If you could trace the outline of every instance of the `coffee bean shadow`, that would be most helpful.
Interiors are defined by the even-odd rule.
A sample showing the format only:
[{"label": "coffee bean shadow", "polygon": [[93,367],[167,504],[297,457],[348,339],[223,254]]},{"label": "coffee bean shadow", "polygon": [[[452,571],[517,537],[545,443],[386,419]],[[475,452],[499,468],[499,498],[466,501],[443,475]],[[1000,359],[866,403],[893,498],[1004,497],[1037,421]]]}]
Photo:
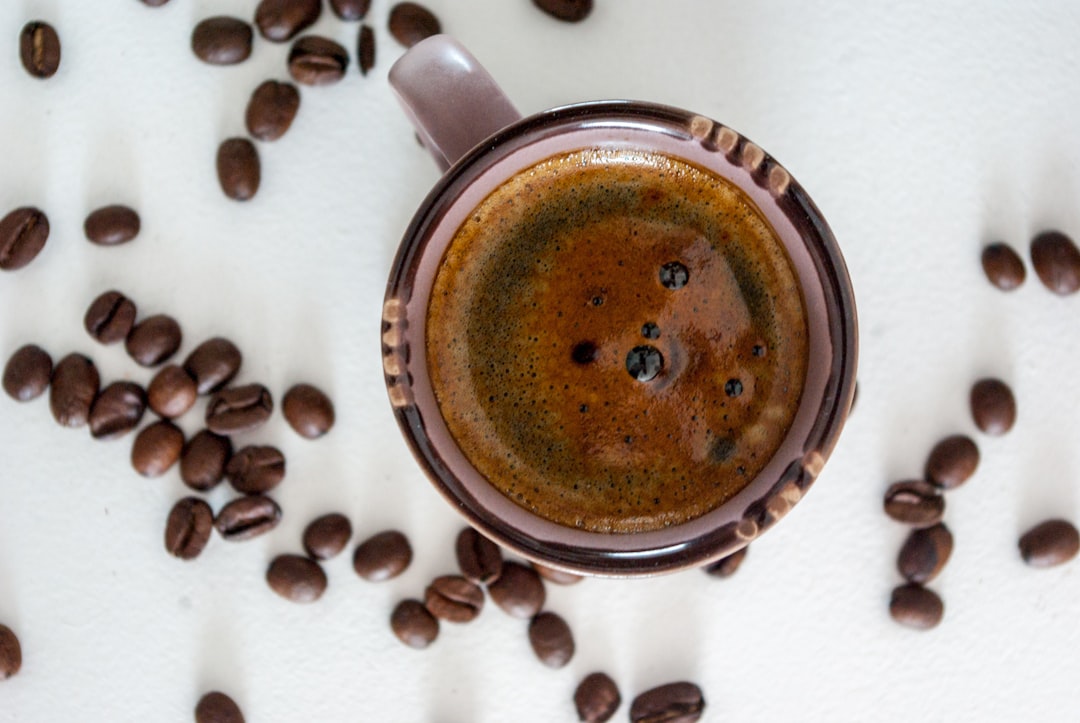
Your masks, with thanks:
[{"label": "coffee bean shadow", "polygon": [[424,654],[436,656],[437,661],[429,668],[432,672],[427,687],[431,694],[428,698],[428,714],[425,719],[434,723],[462,723],[480,720],[483,712],[476,699],[475,692],[480,687],[469,673],[470,666],[461,665],[461,653],[456,648],[457,644],[469,644],[464,640],[438,640]]},{"label": "coffee bean shadow", "polygon": [[[673,601],[665,591],[653,588],[646,604],[636,605],[637,619],[632,627],[642,636],[627,658],[635,663],[626,677],[630,684],[622,690],[624,701],[631,701],[635,695],[661,684],[679,680],[701,681],[702,647],[706,641],[700,632],[710,627],[702,604],[703,596],[688,596]],[[687,575],[702,575],[701,571],[692,570],[677,574]]]},{"label": "coffee bean shadow", "polygon": [[246,677],[243,673],[242,657],[235,652],[244,648],[235,639],[236,627],[225,620],[219,619],[211,622],[204,630],[197,675],[195,682],[196,688],[192,692],[191,706],[193,710],[199,698],[207,692],[216,690],[225,692],[237,702],[242,710],[247,696],[245,686]]},{"label": "coffee bean shadow", "polygon": [[[83,170],[84,207],[79,218],[84,218],[92,211],[103,206],[114,204],[126,205],[136,209],[142,207],[141,199],[137,194],[143,185],[139,176],[141,167],[134,155],[135,146],[129,142],[125,135],[117,133],[98,138],[86,145],[82,166]],[[82,228],[78,232],[82,237]]]},{"label": "coffee bean shadow", "polygon": [[1023,478],[1016,481],[1017,498],[1015,528],[1016,538],[1041,521],[1052,518],[1063,518],[1075,522],[1077,517],[1077,502],[1076,481],[1078,472],[1071,441],[1066,435],[1052,439],[1042,438],[1037,449],[1028,449],[1028,461],[1019,467],[1025,470]]}]

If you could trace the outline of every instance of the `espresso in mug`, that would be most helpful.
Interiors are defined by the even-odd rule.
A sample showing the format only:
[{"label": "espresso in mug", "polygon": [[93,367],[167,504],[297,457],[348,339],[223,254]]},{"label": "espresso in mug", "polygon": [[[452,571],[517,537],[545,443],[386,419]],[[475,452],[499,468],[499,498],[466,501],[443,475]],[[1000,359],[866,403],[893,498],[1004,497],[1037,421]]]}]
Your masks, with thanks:
[{"label": "espresso in mug", "polygon": [[781,445],[798,409],[807,368],[808,330],[802,291],[783,244],[751,199],[729,180],[686,161],[656,152],[599,148],[556,155],[519,172],[495,189],[465,220],[450,243],[435,278],[426,317],[426,355],[432,387],[447,428],[465,457],[494,487],[523,508],[560,525],[604,533],[640,533],[686,522],[717,508],[752,481]]}]

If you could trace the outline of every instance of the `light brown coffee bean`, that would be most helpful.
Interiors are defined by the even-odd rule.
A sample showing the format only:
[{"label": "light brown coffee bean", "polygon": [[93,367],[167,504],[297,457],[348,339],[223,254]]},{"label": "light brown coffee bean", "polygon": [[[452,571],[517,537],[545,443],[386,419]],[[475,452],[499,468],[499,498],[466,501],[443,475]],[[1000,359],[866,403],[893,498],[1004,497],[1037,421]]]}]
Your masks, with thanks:
[{"label": "light brown coffee bean", "polygon": [[1033,267],[1037,275],[1046,288],[1059,295],[1070,295],[1080,289],[1080,251],[1069,237],[1058,231],[1044,231],[1036,236],[1031,243],[1030,252]]},{"label": "light brown coffee bean", "polygon": [[909,583],[894,589],[891,596],[889,608],[890,614],[895,621],[905,626],[917,629],[930,629],[937,626],[942,620],[944,612],[944,604],[940,597],[933,591],[915,583]]},{"label": "light brown coffee bean", "polygon": [[33,77],[41,79],[46,79],[51,77],[58,71],[61,60],[61,44],[57,31],[49,24],[43,21],[33,21],[26,24],[21,31],[19,48],[21,61],[25,70]]},{"label": "light brown coffee bean", "polygon": [[928,527],[941,521],[945,507],[945,499],[934,485],[921,480],[910,480],[894,483],[888,488],[884,497],[884,508],[887,515],[897,521],[917,527]]},{"label": "light brown coffee bean", "polygon": [[428,37],[441,33],[441,25],[438,19],[429,9],[415,2],[399,2],[392,7],[389,16],[388,25],[391,35],[405,47],[410,47]]},{"label": "light brown coffee bean", "polygon": [[209,541],[213,527],[213,512],[205,501],[195,497],[186,497],[176,502],[169,514],[166,523],[164,537],[165,549],[169,554],[184,560],[190,560],[200,555]]},{"label": "light brown coffee bean", "polygon": [[53,363],[50,355],[37,345],[29,344],[21,347],[12,354],[5,366],[3,374],[3,388],[10,397],[19,402],[26,402],[41,396],[48,388],[53,370]]},{"label": "light brown coffee bean", "polygon": [[358,545],[354,552],[353,565],[357,574],[368,581],[379,582],[391,579],[401,574],[412,561],[412,548],[404,534],[395,530],[387,530],[374,535]]},{"label": "light brown coffee bean", "polygon": [[98,209],[89,214],[84,223],[84,232],[88,240],[96,244],[108,246],[118,245],[133,240],[139,233],[141,226],[141,222],[137,212],[127,206],[119,205],[110,205]]},{"label": "light brown coffee bean", "polygon": [[216,158],[216,168],[220,185],[224,193],[228,198],[239,201],[247,201],[255,196],[261,183],[261,167],[258,152],[253,143],[246,138],[233,137],[223,141],[219,146]]},{"label": "light brown coffee bean", "polygon": [[217,690],[204,695],[197,704],[195,711],[195,723],[245,723],[241,708],[227,695]]},{"label": "light brown coffee bean", "polygon": [[261,0],[256,9],[255,23],[263,37],[273,42],[285,42],[295,37],[298,33],[314,24],[320,17],[322,9],[322,0]]},{"label": "light brown coffee bean", "polygon": [[306,557],[293,554],[284,554],[276,556],[269,566],[266,575],[267,582],[271,589],[283,598],[296,603],[311,603],[317,601],[325,593],[328,583],[327,575],[318,563]]},{"label": "light brown coffee bean", "polygon": [[197,57],[207,63],[217,65],[232,65],[242,62],[251,55],[253,36],[252,27],[243,21],[232,17],[218,16],[205,19],[199,22],[194,29],[191,40],[192,50]]},{"label": "light brown coffee bean", "polygon": [[1072,523],[1063,519],[1049,519],[1030,529],[1020,537],[1018,544],[1022,559],[1030,566],[1042,568],[1054,566],[1070,561],[1080,552],[1080,534]]},{"label": "light brown coffee bean", "polygon": [[296,86],[289,83],[267,80],[258,86],[250,98],[245,115],[245,123],[249,133],[253,137],[263,141],[274,141],[283,136],[291,126],[297,114],[300,103],[300,96]]},{"label": "light brown coffee bean", "polygon": [[439,624],[437,620],[424,606],[420,601],[413,599],[405,599],[396,605],[391,615],[390,624],[393,632],[397,638],[410,647],[418,649],[423,649],[427,647],[437,638],[439,630]]},{"label": "light brown coffee bean", "polygon": [[195,434],[183,448],[180,458],[180,473],[182,481],[191,488],[200,491],[207,491],[219,484],[224,477],[226,465],[232,454],[232,446],[228,437],[222,436],[204,429]]},{"label": "light brown coffee bean", "polygon": [[330,6],[335,15],[342,20],[349,21],[362,20],[366,15],[370,7],[371,0],[330,0]]},{"label": "light brown coffee bean", "polygon": [[533,0],[534,4],[549,16],[565,22],[579,22],[585,19],[591,12],[593,8],[593,0]]},{"label": "light brown coffee bean", "polygon": [[249,495],[234,500],[222,507],[215,519],[215,527],[224,539],[231,541],[241,541],[250,539],[270,531],[280,522],[282,511],[275,501],[268,497],[260,495]]},{"label": "light brown coffee bean", "polygon": [[327,433],[333,426],[335,419],[335,413],[333,404],[326,394],[312,385],[304,383],[295,385],[286,392],[282,400],[282,412],[289,425],[300,435],[308,439],[316,439]]},{"label": "light brown coffee bean", "polygon": [[533,617],[529,625],[528,634],[531,646],[538,659],[545,665],[552,668],[561,668],[569,662],[575,651],[575,645],[571,630],[565,620],[553,612],[545,611]]},{"label": "light brown coffee bean", "polygon": [[278,486],[285,477],[286,463],[283,453],[275,447],[266,445],[249,445],[236,451],[229,460],[225,469],[225,475],[234,489],[245,494],[263,494]]},{"label": "light brown coffee bean", "polygon": [[167,420],[159,420],[141,429],[133,443],[131,455],[132,466],[141,475],[147,477],[157,477],[169,470],[179,460],[184,444],[184,436],[179,427]]},{"label": "light brown coffee bean", "polygon": [[502,570],[503,561],[501,553],[497,545],[469,526],[462,529],[456,539],[455,550],[457,561],[463,576],[468,580],[476,584],[489,584],[498,578]]},{"label": "light brown coffee bean", "polygon": [[979,462],[979,451],[974,441],[963,435],[952,435],[938,442],[929,454],[925,470],[926,480],[944,489],[953,489],[964,483],[974,474]]},{"label": "light brown coffee bean", "polygon": [[22,207],[12,211],[0,219],[0,270],[9,271],[21,269],[34,260],[43,248],[48,238],[50,229],[49,222],[45,214],[36,208]]},{"label": "light brown coffee bean", "polygon": [[119,438],[137,427],[146,409],[146,394],[142,387],[132,382],[118,381],[110,384],[100,391],[91,407],[88,419],[91,435],[96,439],[106,440]]},{"label": "light brown coffee bean", "polygon": [[376,41],[374,32],[372,28],[365,24],[360,27],[358,38],[358,63],[361,74],[366,76],[370,69],[374,67],[376,55]]},{"label": "light brown coffee bean", "polygon": [[570,585],[578,583],[583,579],[582,575],[561,570],[532,562],[531,566],[543,579],[554,584],[563,585]]},{"label": "light brown coffee bean", "polygon": [[240,350],[228,339],[216,337],[203,342],[190,353],[183,363],[184,368],[196,381],[198,394],[203,395],[218,391],[234,378],[242,365],[242,356]]},{"label": "light brown coffee bean", "polygon": [[0,622],[0,680],[8,679],[19,672],[22,662],[22,654],[20,642],[12,629]]},{"label": "light brown coffee bean", "polygon": [[913,530],[903,545],[898,555],[897,562],[898,571],[909,582],[925,584],[935,579],[949,560],[953,547],[953,536],[944,524],[939,523],[927,528]]},{"label": "light brown coffee bean", "polygon": [[691,723],[700,719],[705,707],[704,695],[698,685],[688,682],[677,682],[659,686],[639,694],[631,703],[630,716],[631,723]]},{"label": "light brown coffee bean", "polygon": [[148,385],[147,398],[150,409],[163,418],[169,419],[181,416],[193,406],[197,397],[196,382],[182,366],[171,364],[161,368]]},{"label": "light brown coffee bean", "polygon": [[269,391],[263,385],[255,383],[225,389],[215,393],[210,399],[206,409],[205,418],[207,428],[218,434],[227,435],[252,430],[264,424],[273,411],[273,401]]},{"label": "light brown coffee bean", "polygon": [[92,302],[84,316],[84,326],[91,337],[103,344],[114,344],[126,339],[134,324],[137,312],[136,305],[121,292],[111,289],[101,294]]},{"label": "light brown coffee bean", "polygon": [[1000,290],[1008,291],[1018,288],[1024,281],[1026,277],[1026,271],[1021,257],[1008,245],[998,241],[987,246],[983,250],[981,258],[982,267],[989,281]]},{"label": "light brown coffee bean", "polygon": [[499,578],[488,586],[488,591],[495,603],[508,614],[514,617],[530,619],[542,609],[546,596],[544,585],[536,571],[531,568],[512,561],[505,561]]},{"label": "light brown coffee bean", "polygon": [[612,678],[603,672],[594,672],[585,677],[575,689],[574,702],[580,721],[587,723],[604,723],[612,718],[621,704],[621,695],[616,684]]},{"label": "light brown coffee bean", "polygon": [[741,565],[747,554],[749,545],[748,545],[704,567],[703,570],[709,575],[714,577],[723,578],[729,577],[735,574]]},{"label": "light brown coffee bean", "polygon": [[319,560],[327,560],[336,556],[344,549],[352,535],[352,528],[351,524],[346,516],[338,513],[330,513],[314,519],[305,529],[302,536],[302,541],[306,552],[313,558]]},{"label": "light brown coffee bean", "polygon": [[298,39],[291,48],[288,59],[288,66],[291,77],[298,82],[306,85],[317,86],[329,85],[340,81],[344,76],[349,60],[348,53],[345,48],[331,39],[319,36],[310,35]]},{"label": "light brown coffee bean", "polygon": [[57,363],[52,374],[49,391],[50,410],[58,423],[66,427],[80,427],[87,424],[92,404],[98,393],[100,382],[99,374],[92,360],[85,356],[73,353],[66,356]]},{"label": "light brown coffee bean", "polygon": [[125,340],[125,348],[132,359],[142,366],[151,367],[168,360],[179,348],[182,342],[181,328],[176,320],[166,314],[158,314],[146,318],[134,325]]},{"label": "light brown coffee bean", "polygon": [[455,623],[469,622],[477,617],[483,609],[484,593],[480,587],[460,576],[454,575],[444,575],[434,579],[425,590],[424,605],[432,615],[439,619]]},{"label": "light brown coffee bean", "polygon": [[1014,425],[1017,413],[1016,400],[1009,386],[999,379],[988,378],[979,380],[973,385],[970,395],[970,405],[973,419],[977,427],[986,434],[997,436],[1007,433]]}]

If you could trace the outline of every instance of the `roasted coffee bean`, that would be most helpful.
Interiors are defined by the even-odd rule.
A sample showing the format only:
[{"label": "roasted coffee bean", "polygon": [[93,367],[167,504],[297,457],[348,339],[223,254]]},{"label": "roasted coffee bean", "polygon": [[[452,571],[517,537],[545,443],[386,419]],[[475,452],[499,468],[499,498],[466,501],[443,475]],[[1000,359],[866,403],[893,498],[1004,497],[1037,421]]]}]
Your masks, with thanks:
[{"label": "roasted coffee bean", "polygon": [[309,384],[297,384],[290,388],[285,394],[282,400],[282,411],[287,422],[298,434],[308,439],[315,439],[324,435],[334,425],[335,415],[333,403],[321,390]]},{"label": "roasted coffee bean", "polygon": [[585,19],[591,12],[593,8],[593,0],[533,0],[534,4],[549,16],[565,22],[579,22]]},{"label": "roasted coffee bean", "polygon": [[7,394],[18,402],[25,402],[37,398],[48,388],[53,369],[52,359],[48,353],[38,346],[32,344],[21,347],[12,354],[4,368],[3,377],[3,387]]},{"label": "roasted coffee bean", "polygon": [[545,611],[533,617],[528,628],[528,634],[531,646],[538,659],[547,666],[553,668],[560,668],[567,664],[575,652],[575,645],[571,630],[565,620],[553,612]]},{"label": "roasted coffee bean", "polygon": [[884,508],[887,515],[897,521],[917,527],[928,527],[941,521],[945,507],[945,499],[934,485],[921,480],[910,480],[894,483],[888,488],[884,497]]},{"label": "roasted coffee bean", "polygon": [[257,7],[255,15],[255,23],[263,37],[274,42],[284,42],[290,40],[303,30],[314,24],[322,13],[322,0],[262,0]]},{"label": "roasted coffee bean", "polygon": [[324,37],[311,35],[300,38],[293,45],[288,56],[288,66],[291,77],[298,82],[306,85],[319,86],[336,83],[344,76],[349,60],[348,54],[345,48],[334,41]]},{"label": "roasted coffee bean", "polygon": [[164,536],[165,549],[170,554],[181,559],[188,560],[193,559],[201,553],[209,541],[213,526],[213,514],[209,505],[204,501],[195,497],[186,497],[175,503],[168,516]]},{"label": "roasted coffee bean", "polygon": [[240,63],[249,57],[252,49],[253,33],[251,26],[243,21],[232,17],[218,16],[205,19],[197,24],[192,34],[191,43],[195,55],[206,63],[217,65],[230,65]]},{"label": "roasted coffee bean", "polygon": [[560,585],[569,585],[578,583],[583,579],[582,575],[577,574],[549,567],[533,562],[530,564],[536,572],[545,580]]},{"label": "roasted coffee bean", "polygon": [[952,435],[942,440],[931,450],[926,465],[925,474],[928,481],[944,489],[952,489],[959,486],[968,480],[976,470],[979,460],[978,446],[969,437],[962,435]]},{"label": "roasted coffee bean", "polygon": [[420,601],[413,599],[406,599],[398,603],[392,612],[390,620],[391,628],[397,638],[410,647],[418,649],[423,649],[429,646],[437,637],[439,630],[439,624],[437,620],[424,606]]},{"label": "roasted coffee bean", "polygon": [[580,721],[587,723],[604,723],[612,718],[621,704],[621,695],[616,684],[612,678],[603,672],[594,672],[585,677],[577,687],[574,694],[574,702]]},{"label": "roasted coffee bean", "polygon": [[258,86],[250,98],[245,115],[245,123],[250,136],[263,141],[275,141],[287,132],[295,118],[300,104],[300,96],[296,86],[289,83],[267,80]]},{"label": "roasted coffee bean", "polygon": [[454,575],[446,575],[435,578],[425,590],[424,605],[432,615],[439,619],[455,623],[469,622],[477,617],[482,610],[484,601],[484,593],[480,587],[460,576]]},{"label": "roasted coffee bean", "polygon": [[176,320],[166,314],[157,314],[144,319],[133,326],[125,340],[125,348],[133,360],[145,367],[155,366],[169,359],[180,347],[182,340],[181,328]]},{"label": "roasted coffee bean", "polygon": [[167,4],[170,0],[140,0],[146,5],[152,7],[159,7]]},{"label": "roasted coffee bean", "polygon": [[349,21],[362,20],[366,15],[370,7],[371,0],[330,0],[330,6],[333,12],[342,20]]},{"label": "roasted coffee bean", "polygon": [[50,382],[49,399],[51,412],[58,423],[66,427],[80,427],[87,424],[92,404],[98,393],[100,385],[100,377],[95,365],[88,357],[73,353],[64,357],[55,365]]},{"label": "roasted coffee bean", "polygon": [[982,267],[989,281],[1000,290],[1009,291],[1019,287],[1024,281],[1026,277],[1026,271],[1021,257],[1008,245],[998,241],[987,246],[983,250],[981,258]]},{"label": "roasted coffee bean", "polygon": [[405,535],[395,530],[388,530],[376,534],[361,543],[354,551],[353,566],[357,574],[368,581],[377,582],[388,580],[401,574],[412,561],[412,549]]},{"label": "roasted coffee bean", "polygon": [[676,682],[656,687],[638,695],[631,703],[630,712],[630,720],[634,723],[691,723],[700,719],[705,706],[705,701],[701,689],[695,684],[688,682]]},{"label": "roasted coffee bean", "polygon": [[940,523],[927,528],[913,530],[901,548],[897,560],[897,567],[901,575],[909,582],[925,584],[933,580],[941,571],[947,563],[953,548],[953,536],[944,524]]},{"label": "roasted coffee bean", "polygon": [[376,54],[376,42],[374,32],[372,28],[366,24],[361,26],[358,36],[358,63],[361,74],[366,75],[370,69],[374,67]]},{"label": "roasted coffee bean", "polygon": [[228,696],[222,692],[214,691],[204,695],[197,704],[195,711],[195,723],[245,723],[243,715],[238,705]]},{"label": "roasted coffee bean", "polygon": [[1018,543],[1022,560],[1032,567],[1049,567],[1061,564],[1074,558],[1080,550],[1080,534],[1071,522],[1061,519],[1051,519],[1037,525],[1022,535]]},{"label": "roasted coffee bean", "polygon": [[92,302],[84,316],[84,326],[91,337],[103,344],[112,344],[125,340],[133,327],[137,313],[136,305],[121,292],[111,289],[101,294]]},{"label": "roasted coffee bean", "polygon": [[997,436],[1005,434],[1013,427],[1017,416],[1016,400],[1009,386],[997,379],[988,378],[979,380],[973,385],[970,395],[970,404],[973,418],[977,427],[986,434]]},{"label": "roasted coffee bean", "polygon": [[502,571],[503,561],[501,553],[497,545],[470,527],[462,529],[456,539],[455,550],[458,565],[464,577],[471,582],[478,584],[489,584],[497,579]]},{"label": "roasted coffee bean", "polygon": [[141,475],[147,477],[157,477],[169,470],[178,460],[184,447],[184,436],[179,427],[167,420],[159,420],[141,429],[132,445],[131,458],[132,466]]},{"label": "roasted coffee bean", "polygon": [[352,535],[352,527],[347,517],[338,513],[330,513],[319,517],[308,524],[303,533],[302,540],[304,548],[308,555],[318,560],[327,560],[336,556],[344,549]]},{"label": "roasted coffee bean", "polygon": [[196,382],[184,368],[173,363],[162,368],[153,378],[147,388],[148,406],[158,415],[167,419],[179,417],[189,410],[195,403],[197,396]]},{"label": "roasted coffee bean", "polygon": [[59,37],[55,29],[47,23],[42,21],[31,21],[24,26],[20,35],[20,58],[25,69],[29,74],[37,78],[46,79],[52,77],[58,70],[61,60],[61,46]]},{"label": "roasted coffee bean", "polygon": [[391,35],[400,43],[406,47],[410,47],[430,36],[441,33],[441,26],[435,15],[427,8],[417,3],[411,2],[400,2],[393,6],[390,12],[388,24]]},{"label": "roasted coffee bean", "polygon": [[222,508],[215,519],[215,526],[224,539],[232,541],[243,541],[271,531],[280,522],[281,510],[275,501],[268,497],[260,495],[249,495],[231,501]]},{"label": "roasted coffee bean", "polygon": [[273,401],[269,391],[259,383],[228,388],[217,392],[210,398],[206,411],[205,419],[207,428],[216,433],[226,435],[251,430],[263,424],[271,415],[273,408]]},{"label": "roasted coffee bean", "polygon": [[274,447],[250,445],[240,449],[234,453],[226,465],[225,474],[233,488],[244,494],[261,494],[272,490],[285,478],[285,458],[281,451]]},{"label": "roasted coffee bean", "polygon": [[488,586],[488,591],[495,603],[503,610],[512,616],[529,620],[542,609],[546,596],[542,580],[533,569],[512,561],[505,561],[499,578]]},{"label": "roasted coffee bean", "polygon": [[23,268],[36,258],[48,239],[50,228],[48,219],[42,211],[31,207],[21,207],[12,211],[0,219],[0,270],[11,271]]},{"label": "roasted coffee bean", "polygon": [[180,458],[180,475],[183,482],[194,490],[207,491],[219,484],[224,477],[225,468],[232,453],[232,446],[229,439],[204,429],[195,434],[183,448]]},{"label": "roasted coffee bean", "polygon": [[256,195],[261,181],[261,167],[257,150],[252,142],[246,138],[235,137],[223,141],[219,147],[216,158],[216,166],[219,182],[223,191],[228,198],[240,201],[250,200]]},{"label": "roasted coffee bean", "polygon": [[132,382],[118,381],[110,384],[102,389],[92,404],[88,418],[91,435],[96,439],[114,439],[122,436],[137,427],[146,409],[146,394],[142,387]]},{"label": "roasted coffee bean", "polygon": [[283,554],[274,558],[267,570],[266,579],[271,589],[283,598],[296,603],[309,603],[317,601],[327,589],[328,581],[326,574],[318,563],[306,557],[293,554]]},{"label": "roasted coffee bean", "polygon": [[120,205],[110,205],[93,211],[84,221],[84,232],[88,240],[96,244],[110,246],[125,243],[134,239],[139,233],[141,226],[141,222],[137,212],[128,207]]},{"label": "roasted coffee bean", "polygon": [[1046,231],[1037,235],[1032,241],[1030,251],[1033,267],[1037,275],[1046,288],[1059,295],[1070,295],[1080,289],[1080,251],[1069,237],[1058,231]]},{"label": "roasted coffee bean", "polygon": [[203,342],[190,353],[182,365],[196,381],[198,394],[202,395],[218,391],[226,385],[238,372],[242,362],[241,351],[230,341],[219,336]]},{"label": "roasted coffee bean", "polygon": [[711,576],[721,578],[733,576],[741,565],[747,554],[748,550],[748,545],[704,567],[704,571]]},{"label": "roasted coffee bean", "polygon": [[938,625],[943,618],[944,610],[943,602],[939,596],[931,590],[915,583],[910,583],[894,588],[891,596],[889,610],[893,619],[900,624],[917,629],[929,629]]},{"label": "roasted coffee bean", "polygon": [[4,680],[13,676],[18,673],[21,667],[22,659],[21,646],[15,632],[0,622],[0,680]]}]

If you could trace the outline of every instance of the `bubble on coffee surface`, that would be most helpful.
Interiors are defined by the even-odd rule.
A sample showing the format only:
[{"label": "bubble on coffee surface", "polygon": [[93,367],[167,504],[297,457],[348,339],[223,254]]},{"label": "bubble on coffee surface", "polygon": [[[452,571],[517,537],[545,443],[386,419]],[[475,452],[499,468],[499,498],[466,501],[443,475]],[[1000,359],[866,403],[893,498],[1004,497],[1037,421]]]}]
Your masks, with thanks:
[{"label": "bubble on coffee surface", "polygon": [[663,265],[660,269],[659,275],[662,285],[666,288],[674,290],[680,289],[686,285],[689,279],[689,272],[686,266],[676,260]]},{"label": "bubble on coffee surface", "polygon": [[661,333],[658,325],[653,322],[646,322],[641,329],[641,334],[645,339],[655,340],[659,338]]},{"label": "bubble on coffee surface", "polygon": [[742,382],[738,379],[733,378],[728,380],[725,384],[724,389],[725,392],[728,397],[737,397],[741,395],[743,391],[743,387]]},{"label": "bubble on coffee surface", "polygon": [[652,346],[643,345],[632,348],[626,357],[626,369],[632,377],[642,382],[650,381],[657,377],[663,368],[663,356],[659,350]]},{"label": "bubble on coffee surface", "polygon": [[574,345],[571,351],[571,357],[574,362],[582,365],[591,363],[595,360],[598,352],[596,344],[590,341],[583,341]]}]

